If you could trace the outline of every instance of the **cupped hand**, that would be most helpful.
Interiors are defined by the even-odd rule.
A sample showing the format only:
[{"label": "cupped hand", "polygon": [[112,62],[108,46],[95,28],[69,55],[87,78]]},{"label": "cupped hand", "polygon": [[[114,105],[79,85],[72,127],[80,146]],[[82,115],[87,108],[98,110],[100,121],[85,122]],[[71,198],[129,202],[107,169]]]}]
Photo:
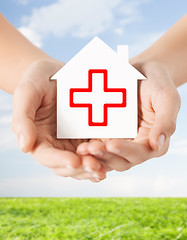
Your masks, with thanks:
[{"label": "cupped hand", "polygon": [[63,65],[62,63],[55,61],[38,61],[31,65],[25,74],[22,80],[15,90],[13,98],[13,111],[12,128],[16,135],[17,136],[19,145],[23,152],[28,152],[43,165],[50,168],[56,175],[67,177],[69,176],[78,179],[89,179],[94,182],[100,181],[106,177],[106,171],[102,164],[94,157],[90,155],[81,157],[82,156],[76,154],[76,150],[78,145],[83,142],[89,141],[80,139],[76,140],[56,139],[56,81],[50,81],[50,77],[56,73]]},{"label": "cupped hand", "polygon": [[171,135],[175,132],[177,116],[180,108],[180,97],[169,73],[166,67],[157,62],[143,62],[132,59],[131,64],[147,77],[147,80],[139,81],[139,98],[138,105],[139,111],[139,120],[138,133],[135,139],[104,139],[87,142],[80,144],[77,149],[77,153],[83,156],[89,154],[100,159],[105,168],[112,169],[119,171],[124,171],[151,158],[162,156],[167,152],[169,145]]}]

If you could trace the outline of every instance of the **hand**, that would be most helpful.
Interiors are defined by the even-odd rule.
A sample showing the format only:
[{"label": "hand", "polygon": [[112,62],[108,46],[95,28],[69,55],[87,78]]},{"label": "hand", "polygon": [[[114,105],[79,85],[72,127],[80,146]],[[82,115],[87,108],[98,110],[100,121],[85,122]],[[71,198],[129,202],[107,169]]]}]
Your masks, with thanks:
[{"label": "hand", "polygon": [[89,179],[94,182],[100,181],[106,177],[106,173],[105,169],[100,162],[96,160],[93,156],[87,156],[81,157],[76,154],[76,149],[79,144],[87,140],[63,140],[56,139],[56,81],[49,81],[50,77],[56,73],[63,65],[63,64],[56,61],[40,61],[32,64],[25,74],[21,82],[15,90],[13,98],[13,113],[12,128],[17,136],[19,145],[23,152],[28,152],[43,165],[50,168],[57,175],[66,177],[70,176],[77,179]]},{"label": "hand", "polygon": [[139,62],[134,59],[131,63],[148,78],[147,80],[139,81],[139,126],[138,133],[135,139],[106,139],[83,143],[78,146],[77,153],[83,156],[89,154],[100,159],[104,166],[109,169],[114,169],[118,171],[124,171],[151,158],[162,156],[167,152],[169,145],[171,135],[174,133],[176,124],[177,115],[180,108],[180,97],[168,71],[162,64],[155,62]]}]

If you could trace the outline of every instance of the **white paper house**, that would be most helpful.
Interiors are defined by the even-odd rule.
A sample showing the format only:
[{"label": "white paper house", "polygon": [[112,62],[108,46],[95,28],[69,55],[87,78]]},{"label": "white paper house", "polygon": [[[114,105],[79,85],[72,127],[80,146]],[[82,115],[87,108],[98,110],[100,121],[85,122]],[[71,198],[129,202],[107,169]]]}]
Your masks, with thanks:
[{"label": "white paper house", "polygon": [[117,46],[117,53],[96,36],[77,54],[62,68],[50,79],[57,80],[57,138],[134,138],[137,133],[137,121],[138,117],[137,108],[137,79],[145,79],[145,77],[128,63],[128,46],[124,45]]}]

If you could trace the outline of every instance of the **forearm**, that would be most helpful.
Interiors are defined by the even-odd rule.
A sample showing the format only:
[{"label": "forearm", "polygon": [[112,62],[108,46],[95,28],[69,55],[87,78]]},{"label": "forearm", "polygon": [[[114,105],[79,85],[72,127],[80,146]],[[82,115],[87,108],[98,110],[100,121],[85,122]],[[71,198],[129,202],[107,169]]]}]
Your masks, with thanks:
[{"label": "forearm", "polygon": [[186,82],[187,82],[187,15],[186,15],[182,18],[172,27],[157,41],[151,46],[143,52],[131,60],[131,63],[135,66],[141,62],[142,63],[153,61],[159,62],[160,63],[164,65],[168,70],[174,82],[177,87],[181,85]]},{"label": "forearm", "polygon": [[33,62],[43,60],[53,60],[47,54],[33,45],[20,33],[0,14],[0,71],[0,89],[12,94],[28,68]]}]

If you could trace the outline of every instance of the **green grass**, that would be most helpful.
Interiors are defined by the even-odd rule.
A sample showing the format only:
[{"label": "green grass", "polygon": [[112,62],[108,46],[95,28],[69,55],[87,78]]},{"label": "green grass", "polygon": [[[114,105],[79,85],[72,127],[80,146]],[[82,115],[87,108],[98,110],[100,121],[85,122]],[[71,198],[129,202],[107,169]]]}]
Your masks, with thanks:
[{"label": "green grass", "polygon": [[7,240],[11,239],[20,240],[28,240],[32,239],[37,240],[55,240],[53,239],[67,240],[71,239],[76,240],[90,240],[95,239],[99,240],[104,239],[112,240],[116,239],[135,240],[158,240],[176,239],[187,240],[187,198],[0,198],[0,240]]}]

